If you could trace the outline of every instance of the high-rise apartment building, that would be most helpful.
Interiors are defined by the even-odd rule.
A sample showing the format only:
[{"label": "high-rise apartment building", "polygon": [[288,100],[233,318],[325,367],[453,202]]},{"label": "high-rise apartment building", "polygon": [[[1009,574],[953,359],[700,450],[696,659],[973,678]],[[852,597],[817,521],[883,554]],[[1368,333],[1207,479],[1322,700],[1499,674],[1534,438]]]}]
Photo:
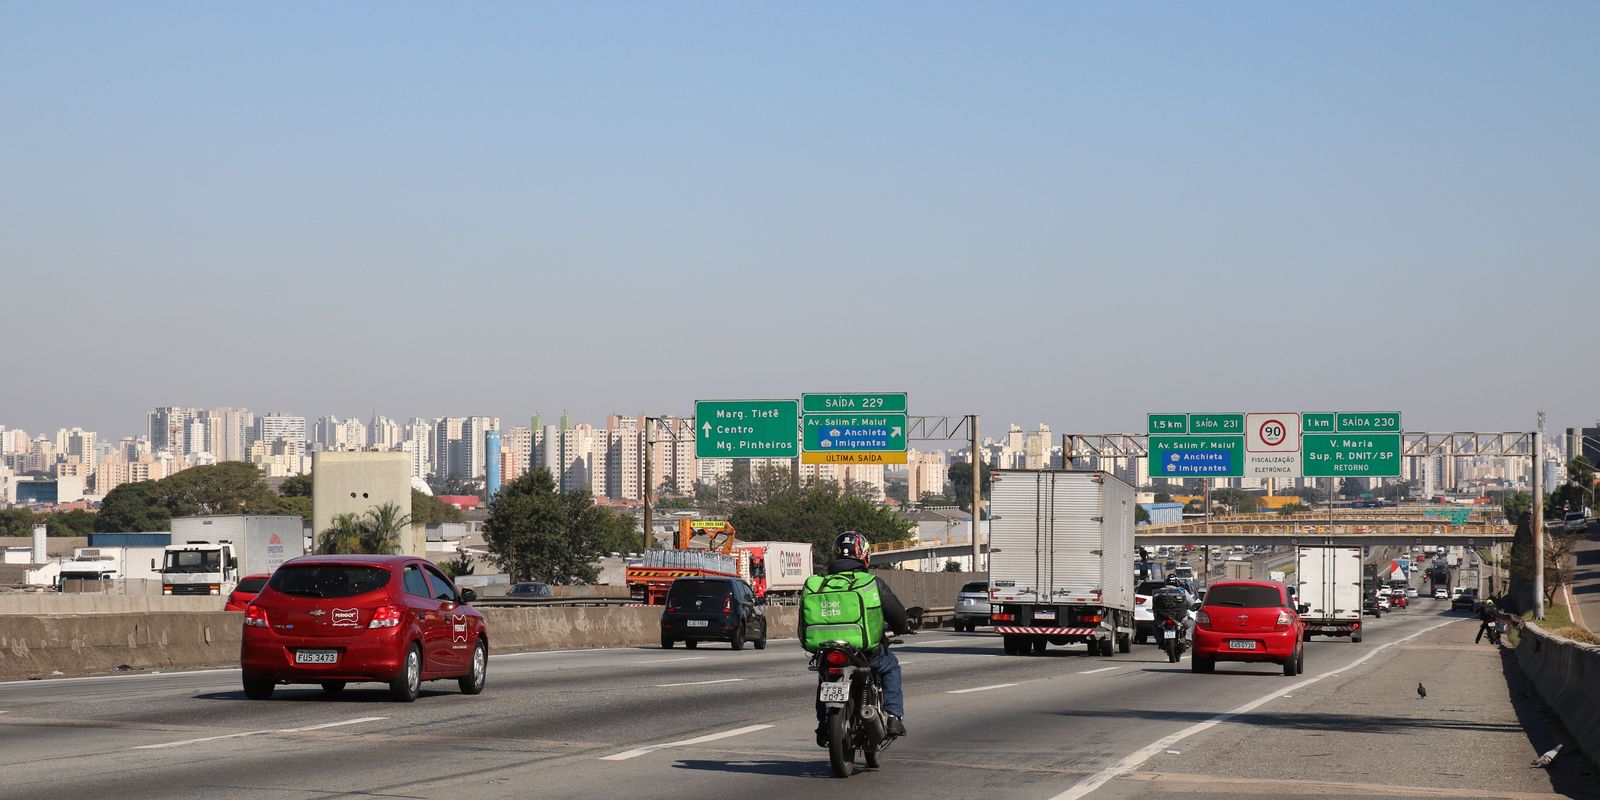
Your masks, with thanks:
[{"label": "high-rise apartment building", "polygon": [[250,439],[251,443],[261,442],[269,446],[274,442],[281,440],[297,442],[303,447],[306,441],[307,427],[305,417],[288,415],[277,412],[270,412],[255,419]]},{"label": "high-rise apartment building", "polygon": [[434,470],[433,448],[434,444],[433,434],[434,428],[430,421],[420,418],[413,418],[405,427],[405,438],[400,448],[411,455],[411,473],[413,477],[425,478],[433,474]]},{"label": "high-rise apartment building", "polygon": [[193,451],[187,448],[191,420],[195,419],[200,413],[199,409],[180,407],[156,407],[147,416],[147,431],[153,451],[168,451],[176,455],[182,455]]},{"label": "high-rise apartment building", "polygon": [[385,451],[397,451],[401,449],[401,445],[404,440],[402,426],[386,417],[374,415],[369,426],[368,437],[368,445],[371,449]]},{"label": "high-rise apartment building", "polygon": [[246,407],[218,407],[205,413],[207,438],[204,450],[220,461],[247,461],[249,436],[254,424],[254,415]]}]

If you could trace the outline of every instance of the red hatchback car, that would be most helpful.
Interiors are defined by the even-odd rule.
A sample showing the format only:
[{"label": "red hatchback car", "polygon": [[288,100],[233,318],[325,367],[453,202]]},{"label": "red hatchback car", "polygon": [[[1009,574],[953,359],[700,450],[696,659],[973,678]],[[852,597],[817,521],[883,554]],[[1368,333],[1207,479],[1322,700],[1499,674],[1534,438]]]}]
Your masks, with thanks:
[{"label": "red hatchback car", "polygon": [[243,688],[250,699],[268,699],[277,684],[320,684],[327,693],[340,693],[349,682],[375,681],[389,684],[391,697],[404,703],[417,699],[422,681],[457,678],[462,693],[477,694],[483,690],[486,676],[488,639],[484,617],[468,604],[476,598],[471,588],[460,591],[428,560],[408,556],[330,555],[294,558],[278,568],[253,602],[246,607],[241,650]]},{"label": "red hatchback car", "polygon": [[1211,673],[1217,661],[1269,662],[1281,664],[1285,675],[1294,676],[1303,671],[1305,624],[1299,615],[1301,611],[1292,605],[1286,586],[1278,581],[1228,580],[1213,584],[1205,595],[1202,608],[1197,614],[1191,666],[1194,672]]},{"label": "red hatchback car", "polygon": [[269,574],[253,574],[241,578],[236,586],[229,595],[225,604],[224,611],[243,611],[265,585],[270,578]]}]

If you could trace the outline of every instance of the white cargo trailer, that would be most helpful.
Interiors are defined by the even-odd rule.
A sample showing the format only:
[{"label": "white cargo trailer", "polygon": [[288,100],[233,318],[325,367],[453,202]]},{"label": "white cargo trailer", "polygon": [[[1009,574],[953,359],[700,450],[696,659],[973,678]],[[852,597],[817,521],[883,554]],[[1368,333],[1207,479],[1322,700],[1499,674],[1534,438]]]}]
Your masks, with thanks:
[{"label": "white cargo trailer", "polygon": [[760,572],[752,578],[765,580],[764,594],[798,594],[803,587],[805,582],[814,572],[813,549],[810,543],[767,541],[753,542],[738,542],[735,547],[761,553],[760,569],[751,568],[753,573]]},{"label": "white cargo trailer", "polygon": [[1114,476],[1096,471],[1028,470],[994,470],[990,504],[989,545],[991,618],[1009,656],[1044,652],[1046,644],[1088,644],[1090,654],[1130,653],[1134,629],[1134,572],[1128,565],[1134,558],[1134,488]]},{"label": "white cargo trailer", "polygon": [[218,515],[180,518],[171,520],[172,544],[165,548],[161,572],[163,595],[228,595],[241,577],[253,574],[270,574],[285,561],[305,554],[302,517],[296,516],[240,515]]},{"label": "white cargo trailer", "polygon": [[1362,642],[1361,618],[1363,595],[1362,549],[1358,547],[1329,547],[1303,546],[1298,548],[1296,570],[1298,602],[1306,611],[1300,615],[1306,623],[1305,640],[1314,635],[1333,636],[1349,636],[1352,642]]}]

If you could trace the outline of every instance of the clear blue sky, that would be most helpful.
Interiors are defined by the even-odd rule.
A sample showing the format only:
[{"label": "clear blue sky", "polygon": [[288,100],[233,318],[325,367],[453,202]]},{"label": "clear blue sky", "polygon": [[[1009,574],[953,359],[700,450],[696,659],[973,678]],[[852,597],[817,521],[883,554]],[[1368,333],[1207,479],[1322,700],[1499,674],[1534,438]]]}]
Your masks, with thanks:
[{"label": "clear blue sky", "polygon": [[82,423],[114,436],[139,430],[149,406],[238,404],[312,415],[548,414],[691,413],[694,398],[792,396],[813,389],[909,390],[914,414],[981,413],[990,432],[1011,421],[1083,432],[1138,428],[1147,410],[1403,410],[1408,429],[1527,429],[1541,406],[1558,427],[1600,418],[1595,302],[1600,260],[1600,5],[1592,2],[1271,4],[639,3],[309,4],[5,2],[0,2],[0,290],[6,344],[0,422],[35,430]]}]

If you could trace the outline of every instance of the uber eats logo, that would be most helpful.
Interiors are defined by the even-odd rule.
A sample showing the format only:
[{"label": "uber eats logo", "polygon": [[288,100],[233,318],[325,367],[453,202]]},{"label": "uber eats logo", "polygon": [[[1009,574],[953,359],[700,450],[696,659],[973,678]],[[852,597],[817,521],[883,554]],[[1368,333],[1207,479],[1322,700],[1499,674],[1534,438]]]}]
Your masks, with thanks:
[{"label": "uber eats logo", "polygon": [[819,605],[819,612],[826,617],[838,617],[844,615],[843,605],[841,600],[837,598],[823,598]]}]

